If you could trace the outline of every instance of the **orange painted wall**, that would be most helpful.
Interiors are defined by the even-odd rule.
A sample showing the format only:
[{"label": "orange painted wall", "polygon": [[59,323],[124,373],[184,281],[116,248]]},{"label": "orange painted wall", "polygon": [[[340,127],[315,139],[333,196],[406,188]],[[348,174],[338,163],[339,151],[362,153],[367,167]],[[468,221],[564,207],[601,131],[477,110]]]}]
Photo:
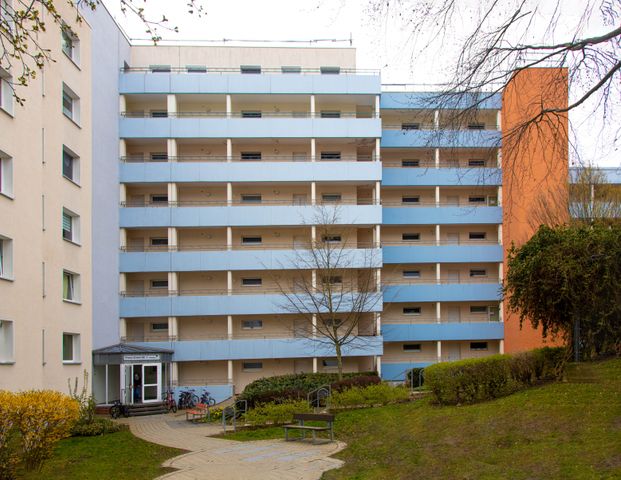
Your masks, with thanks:
[{"label": "orange painted wall", "polygon": [[[540,212],[543,201],[550,210],[554,210],[552,217],[559,219],[567,219],[568,143],[568,114],[548,114],[527,129],[518,127],[541,112],[542,108],[565,108],[568,102],[567,70],[558,68],[535,68],[522,71],[515,75],[505,88],[502,101],[502,164],[503,186],[502,196],[503,218],[504,272],[507,267],[507,251],[513,242],[517,247],[527,241],[536,230],[541,217]],[[526,350],[552,344],[549,339],[544,343],[540,331],[533,329],[529,322],[525,322],[520,330],[518,315],[508,313],[506,300],[503,305],[505,326],[504,350],[508,353]]]}]

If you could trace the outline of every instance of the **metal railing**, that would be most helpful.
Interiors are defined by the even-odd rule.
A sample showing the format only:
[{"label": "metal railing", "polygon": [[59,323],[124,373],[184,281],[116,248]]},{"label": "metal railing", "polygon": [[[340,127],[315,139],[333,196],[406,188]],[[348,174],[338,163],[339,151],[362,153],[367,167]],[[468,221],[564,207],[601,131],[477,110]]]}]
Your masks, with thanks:
[{"label": "metal railing", "polygon": [[[223,251],[243,251],[254,250],[258,251],[265,250],[308,250],[312,247],[310,238],[307,243],[303,244],[290,242],[291,243],[264,243],[253,245],[231,245],[230,250],[227,244],[179,245],[181,246],[121,246],[120,250],[124,252],[162,252]],[[335,242],[334,249],[363,249],[380,248],[381,244],[374,242],[365,242],[349,243]],[[318,241],[318,248],[322,248]]]},{"label": "metal railing", "polygon": [[338,71],[322,72],[322,68],[301,68],[294,70],[278,67],[261,67],[257,73],[243,73],[241,67],[213,67],[201,65],[193,65],[182,67],[163,65],[155,66],[125,67],[120,68],[120,73],[153,73],[157,74],[168,73],[214,74],[240,74],[249,75],[272,74],[289,75],[293,76],[301,74],[308,75],[368,75],[380,76],[380,69],[360,69],[343,67],[339,67]]},{"label": "metal railing", "polygon": [[380,118],[379,113],[372,112],[368,113],[354,112],[339,112],[338,115],[330,115],[319,112],[312,113],[310,112],[282,111],[278,112],[268,111],[256,111],[256,114],[240,112],[204,111],[192,111],[162,112],[154,114],[153,112],[136,110],[138,111],[124,111],[120,113],[122,117],[127,118],[238,118],[250,120],[258,120],[266,118],[293,118],[306,119],[310,118],[317,119],[335,119],[352,118],[361,119]]},{"label": "metal railing", "polygon": [[[498,124],[489,122],[479,122],[484,124],[484,128],[472,128],[467,125],[469,124],[451,124],[443,123],[437,124],[425,122],[409,121],[404,121],[401,123],[382,123],[382,130],[421,131],[436,131],[441,133],[443,132],[466,131],[496,131],[500,130],[500,126]],[[408,124],[419,124],[418,129],[412,126],[408,126]]]},{"label": "metal railing", "polygon": [[231,157],[224,155],[191,155],[169,156],[154,159],[143,155],[133,155],[129,155],[120,157],[122,163],[170,163],[174,162],[181,163],[214,162],[230,163],[261,162],[340,162],[368,162],[377,160],[376,155],[342,155],[338,158],[322,158],[319,154],[314,158],[309,155],[302,157],[293,157],[293,155],[263,155],[259,158],[243,158],[238,155]]},{"label": "metal railing", "polygon": [[314,409],[316,412],[322,410],[329,409],[332,392],[331,391],[331,385],[327,384],[319,387],[311,391],[307,395],[307,401],[310,407]]},{"label": "metal railing", "polygon": [[[192,201],[188,200],[174,201],[126,201],[120,202],[120,206],[129,208],[136,207],[150,208],[198,206],[250,206],[254,207],[269,206],[312,206],[312,202],[292,199],[290,200],[275,200],[245,201],[235,200],[231,201],[223,200],[200,200]],[[378,205],[382,203],[374,199],[361,198],[353,200],[344,199],[336,201],[325,201],[318,198],[314,205],[334,206],[343,205],[355,205],[359,206],[368,205]]]},{"label": "metal railing", "polygon": [[441,277],[438,279],[434,277],[427,277],[429,278],[424,278],[404,280],[396,280],[384,282],[381,284],[384,286],[401,286],[424,285],[435,285],[458,284],[500,284],[500,279],[497,277],[485,277],[465,278]]},{"label": "metal railing", "polygon": [[233,431],[236,431],[237,420],[241,418],[245,415],[248,410],[248,405],[247,400],[236,400],[233,404],[224,408],[222,412],[222,422],[223,432],[226,433],[227,422],[230,420],[233,427]]},{"label": "metal railing", "polygon": [[[197,289],[177,290],[159,289],[132,291],[133,290],[120,291],[121,297],[162,297],[185,296],[195,296],[256,295],[284,294],[282,289],[272,287],[252,286],[246,286],[244,287],[237,287],[230,290],[223,288],[207,288]],[[351,296],[357,294],[352,291],[353,286],[345,286],[343,295]],[[296,291],[292,289],[285,292],[287,293],[305,295],[307,291]],[[338,291],[332,295],[339,295]],[[375,293],[373,291],[368,293]]]},{"label": "metal railing", "polygon": [[469,165],[467,160],[441,160],[436,164],[434,159],[426,160],[418,160],[418,165],[404,165],[403,162],[413,162],[409,159],[402,159],[400,160],[382,160],[382,166],[386,168],[396,168],[419,169],[423,170],[427,169],[444,168],[474,169],[493,168],[498,168],[496,160],[485,160],[482,165]]},{"label": "metal railing", "polygon": [[497,207],[499,202],[489,199],[482,202],[473,202],[460,200],[456,201],[442,201],[438,202],[431,200],[424,200],[416,202],[407,202],[391,200],[384,200],[381,202],[384,207],[436,207],[434,206],[470,207],[476,208],[483,207]]}]

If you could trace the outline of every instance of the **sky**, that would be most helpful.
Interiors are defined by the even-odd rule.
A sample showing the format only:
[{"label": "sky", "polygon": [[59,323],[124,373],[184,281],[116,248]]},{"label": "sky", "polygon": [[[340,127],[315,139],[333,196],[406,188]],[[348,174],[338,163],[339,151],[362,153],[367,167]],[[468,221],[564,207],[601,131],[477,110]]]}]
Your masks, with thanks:
[{"label": "sky", "polygon": [[[411,84],[416,90],[437,88],[436,84],[448,81],[451,66],[455,63],[462,32],[448,31],[442,43],[438,42],[421,54],[421,48],[426,32],[418,32],[414,35],[405,9],[395,9],[392,16],[376,15],[368,6],[368,0],[202,0],[204,11],[202,16],[188,14],[187,0],[135,0],[137,5],[144,7],[148,17],[159,20],[165,14],[171,26],[179,27],[179,33],[158,30],[164,39],[176,42],[235,45],[237,40],[302,41],[296,45],[349,46],[351,41],[357,52],[357,68],[381,69],[382,84]],[[601,128],[599,116],[588,116],[594,105],[587,105],[570,116],[576,132],[580,156],[602,166],[621,166],[621,144],[616,128]],[[548,40],[560,41],[566,39],[584,6],[585,0],[561,0],[564,16],[552,34],[546,31],[547,20],[555,3],[551,0],[531,1],[541,9],[528,40],[537,41],[548,35]],[[120,0],[104,0],[105,5],[132,40],[146,39],[145,26],[134,16],[120,12]],[[599,21],[599,16],[595,15],[586,32],[590,35],[604,32],[610,28]],[[463,22],[466,32],[469,19],[464,17]],[[407,4],[409,0],[393,0],[393,5],[401,1]],[[478,0],[458,0],[476,4]]]}]

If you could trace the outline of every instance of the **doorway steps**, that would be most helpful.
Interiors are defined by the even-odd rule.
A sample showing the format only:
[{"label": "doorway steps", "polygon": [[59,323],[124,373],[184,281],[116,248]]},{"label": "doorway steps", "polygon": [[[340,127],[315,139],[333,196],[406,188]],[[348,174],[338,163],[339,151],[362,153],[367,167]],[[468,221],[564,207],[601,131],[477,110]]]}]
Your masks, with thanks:
[{"label": "doorway steps", "polygon": [[167,409],[164,402],[153,402],[155,403],[136,404],[130,405],[129,408],[130,416],[143,416],[152,415],[163,414],[167,413]]}]

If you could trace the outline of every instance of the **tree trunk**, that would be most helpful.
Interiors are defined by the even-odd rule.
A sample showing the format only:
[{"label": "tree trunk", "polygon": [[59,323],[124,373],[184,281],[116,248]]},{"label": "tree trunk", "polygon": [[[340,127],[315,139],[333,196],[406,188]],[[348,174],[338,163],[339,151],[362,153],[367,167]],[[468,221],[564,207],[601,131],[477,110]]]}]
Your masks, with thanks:
[{"label": "tree trunk", "polygon": [[338,379],[339,381],[343,379],[343,369],[342,358],[341,345],[337,343],[336,342],[335,347],[338,370]]}]

